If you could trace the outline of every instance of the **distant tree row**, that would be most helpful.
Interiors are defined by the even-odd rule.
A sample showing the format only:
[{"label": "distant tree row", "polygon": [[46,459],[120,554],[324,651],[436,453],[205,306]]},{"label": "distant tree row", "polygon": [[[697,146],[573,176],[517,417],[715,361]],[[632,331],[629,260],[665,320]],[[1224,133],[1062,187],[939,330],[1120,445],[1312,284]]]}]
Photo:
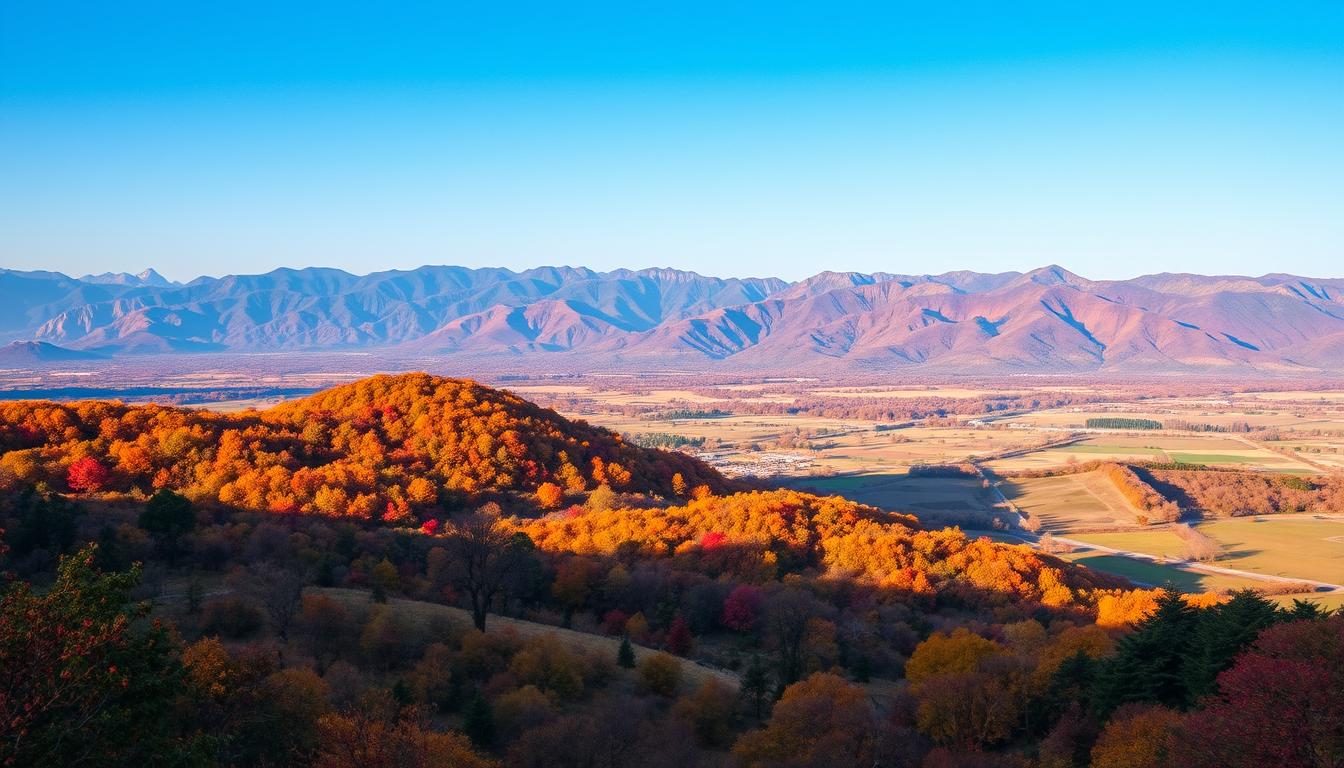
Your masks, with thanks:
[{"label": "distant tree row", "polygon": [[637,433],[630,436],[630,442],[641,447],[666,449],[699,448],[705,444],[705,437],[691,437],[678,434],[662,432],[654,432],[650,433]]},{"label": "distant tree row", "polygon": [[656,421],[693,420],[698,419],[713,419],[726,417],[733,414],[729,411],[718,409],[706,409],[677,408],[642,414],[646,419]]},{"label": "distant tree row", "polygon": [[1215,433],[1251,433],[1255,428],[1247,422],[1233,422],[1226,424],[1217,424],[1189,421],[1177,419],[1165,422],[1165,428],[1173,430]]},{"label": "distant tree row", "polygon": [[1163,428],[1163,422],[1150,419],[1125,417],[1091,417],[1086,420],[1085,424],[1086,428],[1101,429],[1146,430],[1159,430]]}]

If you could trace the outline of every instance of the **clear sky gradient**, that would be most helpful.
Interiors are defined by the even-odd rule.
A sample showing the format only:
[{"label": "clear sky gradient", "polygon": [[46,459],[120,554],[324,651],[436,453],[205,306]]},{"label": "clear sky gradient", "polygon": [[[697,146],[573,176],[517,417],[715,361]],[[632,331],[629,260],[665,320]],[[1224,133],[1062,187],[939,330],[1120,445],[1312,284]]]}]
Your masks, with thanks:
[{"label": "clear sky gradient", "polygon": [[362,272],[426,264],[689,268],[708,274],[802,277],[823,269],[928,273],[954,269],[1021,270],[1056,262],[1092,278],[1118,278],[1156,271],[1344,276],[1344,3],[815,3],[465,3],[81,2],[0,0],[0,267],[81,273],[156,268],[173,279],[321,264]]}]

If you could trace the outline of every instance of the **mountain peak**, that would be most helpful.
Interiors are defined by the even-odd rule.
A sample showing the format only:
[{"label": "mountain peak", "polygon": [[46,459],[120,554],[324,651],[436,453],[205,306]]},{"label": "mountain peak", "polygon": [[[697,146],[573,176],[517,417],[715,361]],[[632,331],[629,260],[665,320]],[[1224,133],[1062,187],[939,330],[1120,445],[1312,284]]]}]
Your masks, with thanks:
[{"label": "mountain peak", "polygon": [[39,363],[46,362],[99,359],[104,356],[91,352],[69,349],[46,342],[27,340],[18,340],[0,348],[0,363]]},{"label": "mountain peak", "polygon": [[134,276],[144,285],[149,285],[159,287],[164,287],[172,284],[152,267],[149,267]]},{"label": "mountain peak", "polygon": [[1075,286],[1086,285],[1092,282],[1055,264],[1051,264],[1028,272],[1022,276],[1022,280],[1044,285],[1062,285]]},{"label": "mountain peak", "polygon": [[152,268],[147,268],[138,274],[132,274],[125,272],[108,272],[97,275],[89,274],[78,279],[83,282],[104,285],[119,285],[131,287],[149,287],[162,288],[174,285]]},{"label": "mountain peak", "polygon": [[835,290],[870,285],[880,281],[875,276],[863,273],[851,271],[847,272],[827,270],[819,273],[796,283],[780,294],[780,298],[790,298],[816,296]]}]

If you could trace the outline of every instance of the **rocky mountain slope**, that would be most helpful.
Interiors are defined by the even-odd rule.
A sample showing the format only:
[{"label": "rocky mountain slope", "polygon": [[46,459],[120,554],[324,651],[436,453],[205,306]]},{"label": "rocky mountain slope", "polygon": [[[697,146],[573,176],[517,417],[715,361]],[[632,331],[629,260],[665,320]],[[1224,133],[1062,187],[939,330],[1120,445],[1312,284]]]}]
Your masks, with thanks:
[{"label": "rocky mountain slope", "polygon": [[116,354],[179,352],[379,349],[406,356],[485,354],[590,356],[614,364],[734,365],[749,368],[905,369],[915,367],[948,371],[1241,370],[1300,372],[1344,370],[1344,279],[1316,279],[1280,274],[1251,277],[1157,274],[1121,281],[1092,281],[1053,265],[1026,273],[914,275],[824,272],[794,284],[777,279],[720,279],[672,269],[620,270],[603,273],[581,268],[547,267],[523,271],[436,266],[358,276],[338,270],[313,268],[169,283],[153,272],[74,279],[58,273],[0,271],[0,340],[39,340],[71,349]]}]

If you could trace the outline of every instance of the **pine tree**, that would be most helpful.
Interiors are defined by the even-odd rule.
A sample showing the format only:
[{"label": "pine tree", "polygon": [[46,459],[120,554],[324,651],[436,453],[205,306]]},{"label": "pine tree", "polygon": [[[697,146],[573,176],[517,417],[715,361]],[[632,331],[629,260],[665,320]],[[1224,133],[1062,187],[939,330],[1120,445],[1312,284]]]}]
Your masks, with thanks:
[{"label": "pine tree", "polygon": [[195,615],[200,613],[204,591],[204,587],[200,574],[194,571],[188,583],[186,592],[187,612],[190,615]]},{"label": "pine tree", "polygon": [[1292,607],[1286,611],[1286,619],[1290,621],[1313,620],[1318,620],[1326,618],[1331,615],[1332,611],[1322,609],[1318,603],[1300,599],[1294,599]]},{"label": "pine tree", "polygon": [[629,669],[635,667],[635,655],[628,636],[623,636],[617,655],[617,662],[619,666]]},{"label": "pine tree", "polygon": [[850,670],[854,678],[857,682],[866,683],[870,681],[871,677],[871,663],[866,655],[861,654],[850,664]]},{"label": "pine tree", "polygon": [[393,699],[399,707],[404,708],[409,706],[414,703],[414,696],[410,687],[404,679],[398,678],[394,683],[391,689],[391,695]]},{"label": "pine tree", "polygon": [[489,748],[495,741],[495,725],[493,719],[493,711],[488,701],[478,693],[471,702],[464,716],[463,729],[474,745],[483,748]]},{"label": "pine tree", "polygon": [[1047,726],[1058,721],[1071,707],[1085,710],[1089,705],[1089,699],[1096,684],[1100,663],[1081,650],[1063,661],[1055,671],[1042,695],[1033,698],[1029,711],[1030,720],[1041,726]]},{"label": "pine tree", "polygon": [[1201,612],[1201,620],[1193,641],[1193,648],[1186,661],[1185,683],[1187,690],[1186,704],[1193,705],[1205,696],[1215,692],[1217,675],[1231,666],[1236,656],[1254,640],[1261,630],[1277,622],[1282,617],[1274,604],[1256,592],[1248,589],[1236,592],[1228,602]]},{"label": "pine tree", "polygon": [[742,677],[741,690],[749,699],[752,703],[755,716],[758,720],[762,718],[765,701],[770,691],[770,682],[767,668],[759,655],[753,655],[751,662]]},{"label": "pine tree", "polygon": [[168,489],[160,489],[149,499],[139,517],[138,522],[140,527],[157,536],[168,546],[175,546],[177,540],[194,529],[196,525],[196,518],[191,502],[187,498]]},{"label": "pine tree", "polygon": [[1152,702],[1175,708],[1183,706],[1188,698],[1185,679],[1185,660],[1191,649],[1200,618],[1199,613],[1187,604],[1178,592],[1168,590],[1158,599],[1156,609],[1136,625],[1134,631],[1119,641],[1116,654],[1105,667],[1099,681],[1095,704],[1103,716],[1109,715],[1116,707],[1128,702]]}]

